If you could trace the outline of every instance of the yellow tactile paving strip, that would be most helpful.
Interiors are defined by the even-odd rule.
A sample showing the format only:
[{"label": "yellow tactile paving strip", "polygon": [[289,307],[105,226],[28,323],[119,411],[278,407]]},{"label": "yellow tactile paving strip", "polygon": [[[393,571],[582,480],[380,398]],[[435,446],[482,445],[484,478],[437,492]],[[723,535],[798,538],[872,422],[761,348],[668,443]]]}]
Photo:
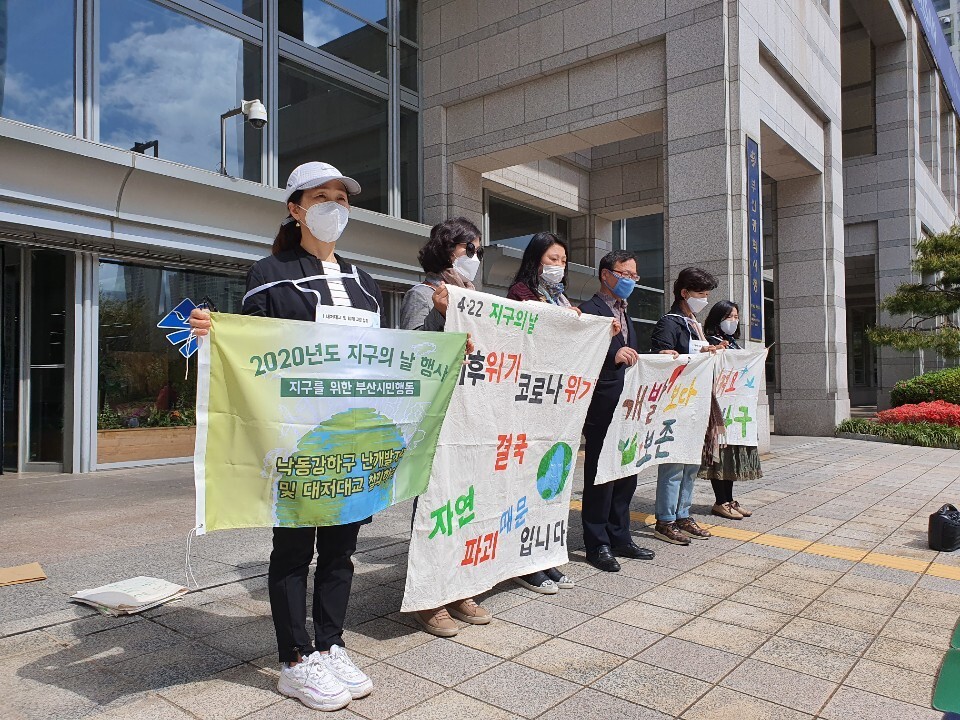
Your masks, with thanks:
[{"label": "yellow tactile paving strip", "polygon": [[[716,536],[838,559],[954,580],[960,580],[960,568],[933,562],[810,541],[767,533],[759,533],[723,525],[700,524]],[[656,518],[651,514],[631,512],[632,519],[646,525],[652,525]],[[571,509],[580,511],[583,503],[575,500],[570,503]]]}]

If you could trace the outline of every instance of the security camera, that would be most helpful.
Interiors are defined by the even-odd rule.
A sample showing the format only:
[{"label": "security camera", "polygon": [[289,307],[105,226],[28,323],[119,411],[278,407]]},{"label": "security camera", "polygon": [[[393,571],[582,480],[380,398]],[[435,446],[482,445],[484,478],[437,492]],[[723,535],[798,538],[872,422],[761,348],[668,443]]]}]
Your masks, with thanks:
[{"label": "security camera", "polygon": [[252,127],[258,130],[262,129],[268,122],[267,112],[265,107],[259,99],[249,101],[243,101],[242,106],[243,113]]}]

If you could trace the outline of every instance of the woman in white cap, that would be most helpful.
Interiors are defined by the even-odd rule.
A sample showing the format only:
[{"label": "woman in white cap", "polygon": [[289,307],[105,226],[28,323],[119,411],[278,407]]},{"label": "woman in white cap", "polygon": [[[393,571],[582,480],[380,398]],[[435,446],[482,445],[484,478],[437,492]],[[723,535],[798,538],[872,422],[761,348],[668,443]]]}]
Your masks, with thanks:
[{"label": "woman in white cap", "polygon": [[[278,688],[282,694],[296,698],[312,709],[335,711],[372,691],[372,681],[351,660],[344,649],[343,628],[354,571],[352,560],[360,527],[369,519],[344,525],[300,528],[274,527],[268,578],[270,603],[277,636],[281,673]],[[321,320],[327,306],[347,307],[357,323],[378,327],[382,296],[376,282],[364,272],[335,255],[335,246],[349,219],[349,196],[360,192],[360,185],[327,163],[309,162],[294,169],[286,185],[288,217],[282,223],[269,256],[255,263],[249,271],[242,309],[243,314],[308,321]],[[314,639],[306,629],[307,580],[316,545],[317,555],[313,604]],[[209,312],[195,309],[189,320],[197,335],[206,335],[210,327]]]}]

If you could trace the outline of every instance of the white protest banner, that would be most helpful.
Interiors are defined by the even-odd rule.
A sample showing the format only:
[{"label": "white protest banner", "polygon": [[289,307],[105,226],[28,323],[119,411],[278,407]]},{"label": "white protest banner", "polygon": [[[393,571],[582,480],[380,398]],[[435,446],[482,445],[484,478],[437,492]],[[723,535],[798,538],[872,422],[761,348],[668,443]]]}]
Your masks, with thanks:
[{"label": "white protest banner", "polygon": [[486,591],[503,580],[566,563],[569,502],[581,431],[598,376],[610,342],[611,320],[577,313],[545,303],[517,302],[448,285],[449,295],[445,331],[469,333],[476,347],[463,367],[442,427],[428,490],[419,497],[410,548],[402,611],[431,609]]},{"label": "white protest banner", "polygon": [[596,483],[600,484],[635,474],[645,468],[667,463],[700,464],[711,404],[710,399],[714,378],[712,353],[700,353],[696,355],[681,355],[677,360],[667,355],[641,355],[637,363],[626,370],[623,389],[600,455]]},{"label": "white protest banner", "polygon": [[726,426],[726,441],[728,445],[758,446],[757,408],[760,382],[763,382],[763,370],[767,352],[767,348],[757,350],[726,350],[718,353],[715,368],[715,384],[714,389]]}]

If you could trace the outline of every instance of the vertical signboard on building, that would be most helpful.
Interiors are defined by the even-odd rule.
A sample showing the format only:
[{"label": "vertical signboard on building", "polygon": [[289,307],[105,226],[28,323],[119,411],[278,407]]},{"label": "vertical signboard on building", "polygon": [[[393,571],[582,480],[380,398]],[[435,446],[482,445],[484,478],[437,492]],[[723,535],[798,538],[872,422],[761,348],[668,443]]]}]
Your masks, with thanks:
[{"label": "vertical signboard on building", "polygon": [[759,342],[763,342],[763,265],[761,241],[762,237],[760,167],[758,142],[747,136],[746,141],[747,184],[747,226],[749,270],[748,274],[749,288],[749,340]]},{"label": "vertical signboard on building", "polygon": [[943,32],[937,10],[932,0],[912,0],[913,6],[935,62],[939,69],[943,82],[955,111],[960,112],[960,73],[953,59],[950,47]]}]

